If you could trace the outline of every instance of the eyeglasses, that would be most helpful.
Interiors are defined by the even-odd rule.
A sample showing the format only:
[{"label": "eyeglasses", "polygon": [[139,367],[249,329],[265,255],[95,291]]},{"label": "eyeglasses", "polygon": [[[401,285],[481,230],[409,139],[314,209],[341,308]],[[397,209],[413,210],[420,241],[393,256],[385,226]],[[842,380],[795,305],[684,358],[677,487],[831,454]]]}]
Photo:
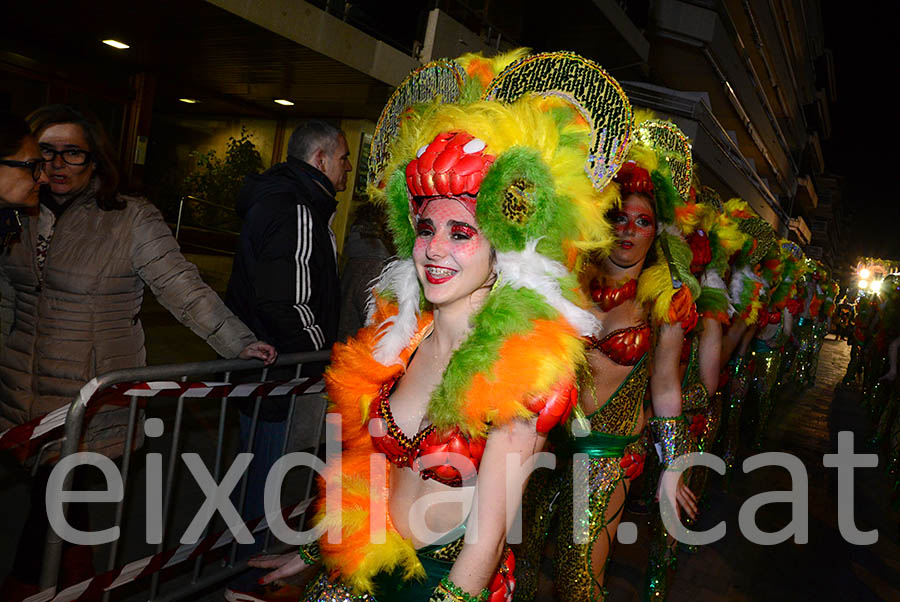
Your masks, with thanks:
[{"label": "eyeglasses", "polygon": [[84,165],[91,159],[91,152],[80,149],[71,149],[57,150],[49,146],[40,145],[41,153],[45,161],[49,163],[54,161],[57,156],[60,156],[67,165],[78,166]]},{"label": "eyeglasses", "polygon": [[38,181],[43,170],[44,162],[43,160],[20,161],[14,160],[0,159],[0,165],[11,167],[25,168],[31,170],[32,176],[34,181]]}]

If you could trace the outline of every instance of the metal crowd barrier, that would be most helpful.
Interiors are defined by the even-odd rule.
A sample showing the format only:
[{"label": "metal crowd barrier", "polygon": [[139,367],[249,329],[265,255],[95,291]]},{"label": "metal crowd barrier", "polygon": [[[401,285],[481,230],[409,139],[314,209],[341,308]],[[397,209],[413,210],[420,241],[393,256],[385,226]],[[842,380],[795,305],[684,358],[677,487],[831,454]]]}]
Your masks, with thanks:
[{"label": "metal crowd barrier", "polygon": [[[88,401],[110,387],[124,383],[154,384],[159,381],[179,381],[187,384],[188,378],[224,374],[221,382],[232,383],[232,374],[262,370],[259,382],[265,382],[271,368],[294,367],[294,379],[300,378],[300,368],[305,363],[323,363],[329,360],[330,350],[282,355],[274,365],[266,369],[260,360],[225,360],[146,367],[114,371],[98,377],[87,384],[69,406],[59,460],[78,451]],[[245,566],[245,562],[236,562],[237,545],[234,541],[224,563],[219,563],[219,570],[210,573],[210,564],[201,557],[196,557],[190,583],[160,597],[160,576],[157,571],[150,578],[147,601],[179,600],[201,590],[209,588],[238,572]],[[162,518],[163,538],[156,548],[157,555],[164,551],[171,534],[167,532],[173,501],[181,494],[175,490],[176,463],[180,455],[183,416],[185,400],[193,404],[214,399],[195,396],[197,391],[187,390],[177,398],[163,494]],[[308,430],[305,441],[294,441],[294,451],[310,450],[315,454],[322,439],[326,405],[322,392],[310,394],[292,393],[282,454],[287,453],[295,410],[301,406],[309,419],[303,421]],[[128,477],[132,461],[135,432],[137,427],[139,398],[146,397],[146,392],[129,395],[129,420],[123,455],[120,460],[124,497],[116,503],[114,525],[119,528],[120,537],[110,544],[106,571],[114,571],[119,561],[119,543],[125,530],[121,529],[124,509],[129,497]],[[77,600],[80,594],[63,595],[55,592],[60,572],[63,547],[63,539],[50,527],[47,536],[40,579],[41,594],[28,599],[33,601],[58,599]],[[217,484],[222,479],[223,445],[226,435],[226,409],[231,397],[220,397],[215,460],[211,474]],[[254,401],[247,449],[238,451],[251,452],[259,420],[260,406],[265,396],[274,394],[270,390],[263,395],[250,395]],[[241,476],[238,512],[242,515],[247,492],[247,471]],[[312,470],[308,474],[305,484],[305,501],[310,498],[313,479]],[[70,490],[74,472],[69,470],[63,482],[63,490]],[[271,534],[266,526],[265,548],[271,552]],[[115,583],[105,587],[104,600],[108,600]],[[209,535],[212,518],[204,530],[204,538]],[[61,508],[65,517],[68,504],[64,503]],[[149,398],[146,407],[150,407],[155,398]],[[248,382],[243,378],[235,382]],[[306,508],[301,503],[296,508]]]}]

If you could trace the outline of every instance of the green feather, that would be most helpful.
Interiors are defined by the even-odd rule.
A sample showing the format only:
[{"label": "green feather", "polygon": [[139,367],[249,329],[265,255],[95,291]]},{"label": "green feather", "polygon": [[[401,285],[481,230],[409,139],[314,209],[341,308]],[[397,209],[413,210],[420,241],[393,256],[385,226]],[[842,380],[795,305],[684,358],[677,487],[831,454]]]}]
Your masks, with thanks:
[{"label": "green feather", "polygon": [[654,186],[654,193],[656,204],[656,213],[657,221],[666,224],[672,224],[675,220],[675,205],[683,202],[679,194],[673,185],[671,180],[665,173],[660,170],[654,170],[651,174],[651,179]]},{"label": "green feather", "polygon": [[[568,207],[565,199],[557,197],[551,173],[536,150],[523,147],[513,147],[502,154],[496,159],[480,187],[476,209],[477,224],[498,252],[524,250],[527,241],[541,238],[538,251],[556,260],[562,259],[561,241],[564,233],[572,231],[574,225],[569,213],[563,210]],[[527,206],[527,218],[520,221],[508,218],[503,208],[512,189]],[[512,185],[518,181],[525,185],[524,190]]]},{"label": "green feather", "polygon": [[690,271],[691,262],[693,258],[693,254],[688,244],[680,238],[662,230],[658,236],[661,248],[668,262],[672,277],[688,287],[694,300],[700,296],[700,284]]},{"label": "green feather", "polygon": [[405,176],[406,165],[395,171],[389,178],[386,191],[387,201],[388,226],[393,236],[397,255],[402,258],[411,257],[416,235],[410,220],[409,201]]},{"label": "green feather", "polygon": [[701,286],[701,292],[696,302],[698,313],[702,314],[706,313],[721,314],[727,314],[730,303],[726,291],[718,288]]},{"label": "green feather", "polygon": [[[464,396],[476,374],[484,371],[487,366],[493,366],[499,358],[500,346],[511,336],[532,331],[534,321],[540,319],[555,319],[559,313],[537,293],[527,288],[515,289],[508,285],[503,285],[492,291],[484,306],[472,319],[472,329],[469,335],[452,356],[440,384],[431,396],[428,414],[433,423],[440,429],[449,428],[460,423],[461,410],[465,400]],[[488,373],[486,378],[490,379],[495,375]]]}]

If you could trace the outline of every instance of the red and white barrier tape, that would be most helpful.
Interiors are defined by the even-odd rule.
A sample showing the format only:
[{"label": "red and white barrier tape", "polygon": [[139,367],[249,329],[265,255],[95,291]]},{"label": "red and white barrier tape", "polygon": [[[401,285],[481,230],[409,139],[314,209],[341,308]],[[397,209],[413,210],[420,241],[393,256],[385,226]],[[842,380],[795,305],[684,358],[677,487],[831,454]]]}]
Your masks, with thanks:
[{"label": "red and white barrier tape", "polygon": [[[132,562],[122,567],[93,577],[80,583],[71,586],[56,594],[56,587],[47,589],[24,600],[23,602],[70,602],[91,597],[95,598],[101,594],[186,561],[193,560],[202,555],[232,543],[234,537],[230,530],[224,529],[205,538],[195,544],[185,545]],[[282,514],[286,520],[296,517],[304,513],[312,500],[305,500],[301,502],[283,509]],[[264,516],[247,523],[248,530],[255,533],[268,527]]]},{"label": "red and white barrier tape", "polygon": [[[198,382],[194,383],[171,381],[155,381],[139,383],[122,383],[111,386],[98,393],[94,381],[85,385],[79,396],[83,404],[99,405],[128,405],[131,396],[144,398],[161,396],[172,397],[200,398],[204,397],[217,398],[226,397],[230,398],[263,397],[318,393],[324,390],[324,384],[320,376],[282,381],[247,383]],[[0,450],[11,449],[42,436],[64,424],[69,406],[63,406],[40,417],[0,433]],[[91,394],[85,398],[85,393],[90,390]]]}]

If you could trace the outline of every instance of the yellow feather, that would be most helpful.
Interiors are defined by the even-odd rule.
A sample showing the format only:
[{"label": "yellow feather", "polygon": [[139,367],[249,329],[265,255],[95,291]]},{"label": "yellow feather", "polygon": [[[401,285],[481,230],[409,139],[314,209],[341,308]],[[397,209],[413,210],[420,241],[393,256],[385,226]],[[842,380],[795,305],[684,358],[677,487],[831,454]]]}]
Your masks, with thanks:
[{"label": "yellow feather", "polygon": [[526,48],[519,48],[503,53],[486,59],[481,52],[465,54],[453,60],[468,71],[470,66],[474,62],[482,62],[488,65],[494,75],[498,74],[509,65],[530,53],[530,49]]},{"label": "yellow feather", "polygon": [[[416,155],[416,151],[429,143],[441,132],[460,130],[475,134],[486,143],[488,152],[496,156],[511,148],[519,146],[534,149],[549,168],[559,197],[572,204],[579,229],[578,239],[572,242],[579,249],[597,249],[608,248],[612,241],[611,229],[605,219],[606,212],[613,207],[618,197],[617,192],[596,191],[585,172],[587,153],[588,129],[587,124],[572,122],[559,126],[555,118],[545,110],[556,104],[552,101],[530,95],[511,104],[481,101],[465,105],[431,105],[417,116],[412,116],[403,123],[397,138],[391,146],[391,159],[384,173],[392,173],[403,168]],[[581,148],[560,144],[561,135],[569,136],[584,134],[585,143]],[[377,199],[384,199],[385,191],[370,187],[369,192]]]},{"label": "yellow feather", "polygon": [[673,288],[669,266],[660,252],[658,261],[649,267],[645,267],[639,276],[636,297],[637,301],[651,308],[652,316],[657,323],[666,322],[673,297],[677,291]]}]

